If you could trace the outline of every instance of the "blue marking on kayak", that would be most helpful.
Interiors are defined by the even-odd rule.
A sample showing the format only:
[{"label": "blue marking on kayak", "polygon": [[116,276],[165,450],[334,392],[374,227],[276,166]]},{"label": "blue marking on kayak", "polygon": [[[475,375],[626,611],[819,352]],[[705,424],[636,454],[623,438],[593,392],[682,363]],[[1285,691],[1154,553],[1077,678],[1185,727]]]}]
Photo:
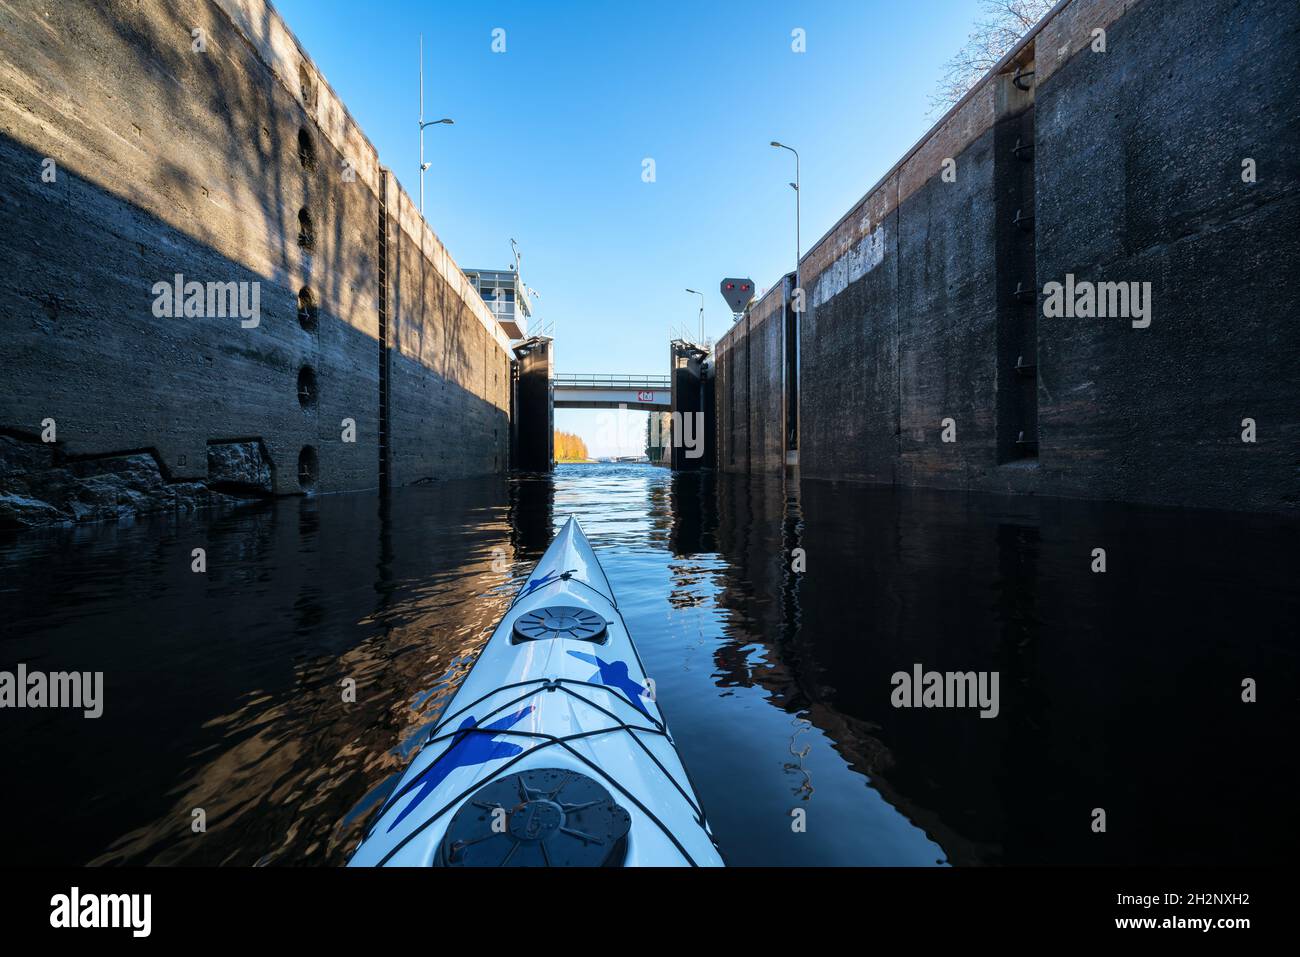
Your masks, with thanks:
[{"label": "blue marking on kayak", "polygon": [[563,572],[555,571],[549,572],[541,578],[527,583],[516,600],[530,594],[534,591],[538,589],[561,579],[577,569],[571,569]]},{"label": "blue marking on kayak", "polygon": [[649,718],[654,720],[640,699],[645,690],[642,684],[634,681],[630,678],[628,665],[622,661],[607,662],[596,655],[570,650],[570,655],[596,665],[599,671],[589,680],[624,691],[629,701]]},{"label": "blue marking on kayak", "polygon": [[[420,790],[386,830],[390,832],[456,769],[482,764],[494,759],[515,756],[523,751],[521,746],[481,733],[459,733],[476,726],[476,719],[471,715],[462,722],[450,745],[416,780],[420,785]],[[500,731],[512,727],[532,711],[535,706],[529,705],[522,710],[485,726],[485,730]]]}]

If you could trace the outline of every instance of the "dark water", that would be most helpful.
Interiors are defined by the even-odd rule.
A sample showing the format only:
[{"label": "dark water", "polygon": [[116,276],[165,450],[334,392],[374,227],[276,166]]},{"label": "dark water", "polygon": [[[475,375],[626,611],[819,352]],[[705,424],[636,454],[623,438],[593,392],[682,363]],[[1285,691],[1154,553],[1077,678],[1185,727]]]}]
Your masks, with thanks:
[{"label": "dark water", "polygon": [[[563,466],[552,476],[400,489],[385,508],[371,494],[288,500],[242,512],[153,519],[0,541],[0,669],[105,671],[105,715],[90,721],[71,711],[1,711],[3,863],[342,864],[425,728],[450,696],[559,521],[576,513],[600,555],[730,864],[1226,863],[1291,861],[1297,852],[1298,568],[1300,533],[1294,520],[808,483],[788,501],[780,481],[676,475],[645,466]],[[890,675],[918,663],[928,670],[998,671],[1001,713],[993,720],[969,710],[892,708]],[[191,573],[191,548],[207,548],[208,573]],[[808,569],[794,576],[784,555],[802,547]],[[1241,681],[1257,679],[1259,703],[1241,703]],[[1090,572],[1093,548],[1107,549],[1107,573]],[[1091,831],[1093,808],[1106,809],[1106,833]],[[192,809],[205,810],[207,832],[191,832]],[[344,703],[341,682],[355,679],[357,702]],[[795,808],[806,811],[806,831],[791,829]]]}]

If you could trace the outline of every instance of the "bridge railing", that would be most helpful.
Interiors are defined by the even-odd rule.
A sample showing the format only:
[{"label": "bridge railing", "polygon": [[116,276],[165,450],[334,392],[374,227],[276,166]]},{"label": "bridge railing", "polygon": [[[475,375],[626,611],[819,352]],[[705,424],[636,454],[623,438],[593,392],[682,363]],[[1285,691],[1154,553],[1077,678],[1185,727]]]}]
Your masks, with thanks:
[{"label": "bridge railing", "polygon": [[671,386],[671,376],[575,374],[556,374],[553,378],[554,385],[561,387],[590,388],[617,388],[647,390],[668,390]]}]

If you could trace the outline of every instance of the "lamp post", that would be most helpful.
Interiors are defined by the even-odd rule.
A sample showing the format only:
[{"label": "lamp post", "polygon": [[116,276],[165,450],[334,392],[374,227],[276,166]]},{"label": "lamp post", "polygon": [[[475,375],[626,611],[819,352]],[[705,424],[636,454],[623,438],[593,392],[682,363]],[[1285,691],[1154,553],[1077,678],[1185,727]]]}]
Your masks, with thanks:
[{"label": "lamp post", "polygon": [[449,118],[444,118],[433,121],[425,121],[423,117],[423,80],[422,57],[422,34],[420,40],[419,75],[419,83],[420,87],[419,96],[420,107],[419,114],[420,148],[420,208],[421,216],[424,217],[424,174],[430,164],[424,161],[424,130],[426,126],[443,124],[448,125],[454,125],[454,121]]},{"label": "lamp post", "polygon": [[698,344],[702,349],[704,346],[704,298],[703,294],[695,290],[687,288],[686,292],[700,296],[699,323],[700,332],[699,330],[700,339]]},{"label": "lamp post", "polygon": [[794,183],[789,184],[796,191],[796,289],[801,289],[800,278],[801,241],[800,236],[801,220],[800,199],[800,163],[798,151],[792,147],[773,140],[770,145],[775,148],[785,149],[793,153],[796,161],[796,179]]},{"label": "lamp post", "polygon": [[783,390],[785,394],[783,405],[784,430],[786,434],[786,464],[797,463],[799,434],[800,342],[801,315],[805,301],[800,278],[801,242],[800,234],[801,220],[800,159],[797,149],[776,141],[771,141],[771,147],[788,150],[794,154],[796,163],[796,180],[789,184],[796,192],[796,254],[794,314],[785,332]]}]

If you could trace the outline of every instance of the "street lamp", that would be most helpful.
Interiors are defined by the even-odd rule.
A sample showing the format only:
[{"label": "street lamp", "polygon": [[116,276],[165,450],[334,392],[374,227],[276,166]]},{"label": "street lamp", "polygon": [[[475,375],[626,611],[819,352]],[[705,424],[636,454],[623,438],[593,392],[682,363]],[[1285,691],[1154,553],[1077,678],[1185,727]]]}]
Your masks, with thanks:
[{"label": "street lamp", "polygon": [[704,298],[703,294],[695,290],[687,288],[686,292],[700,296],[700,308],[699,312],[700,334],[700,340],[698,344],[702,349],[704,346]]},{"label": "street lamp", "polygon": [[419,81],[420,88],[419,95],[420,107],[419,118],[420,144],[420,208],[421,216],[424,217],[424,174],[430,164],[424,161],[424,139],[423,135],[425,127],[433,125],[454,125],[454,121],[449,118],[444,118],[433,121],[425,121],[423,117],[423,80],[422,57],[422,35],[420,36]]},{"label": "street lamp", "polygon": [[791,147],[777,141],[771,141],[770,145],[775,148],[785,149],[793,153],[796,161],[796,182],[789,184],[796,191],[796,289],[801,289],[800,276],[801,245],[800,234],[801,219],[800,202],[800,163],[798,151]]}]

